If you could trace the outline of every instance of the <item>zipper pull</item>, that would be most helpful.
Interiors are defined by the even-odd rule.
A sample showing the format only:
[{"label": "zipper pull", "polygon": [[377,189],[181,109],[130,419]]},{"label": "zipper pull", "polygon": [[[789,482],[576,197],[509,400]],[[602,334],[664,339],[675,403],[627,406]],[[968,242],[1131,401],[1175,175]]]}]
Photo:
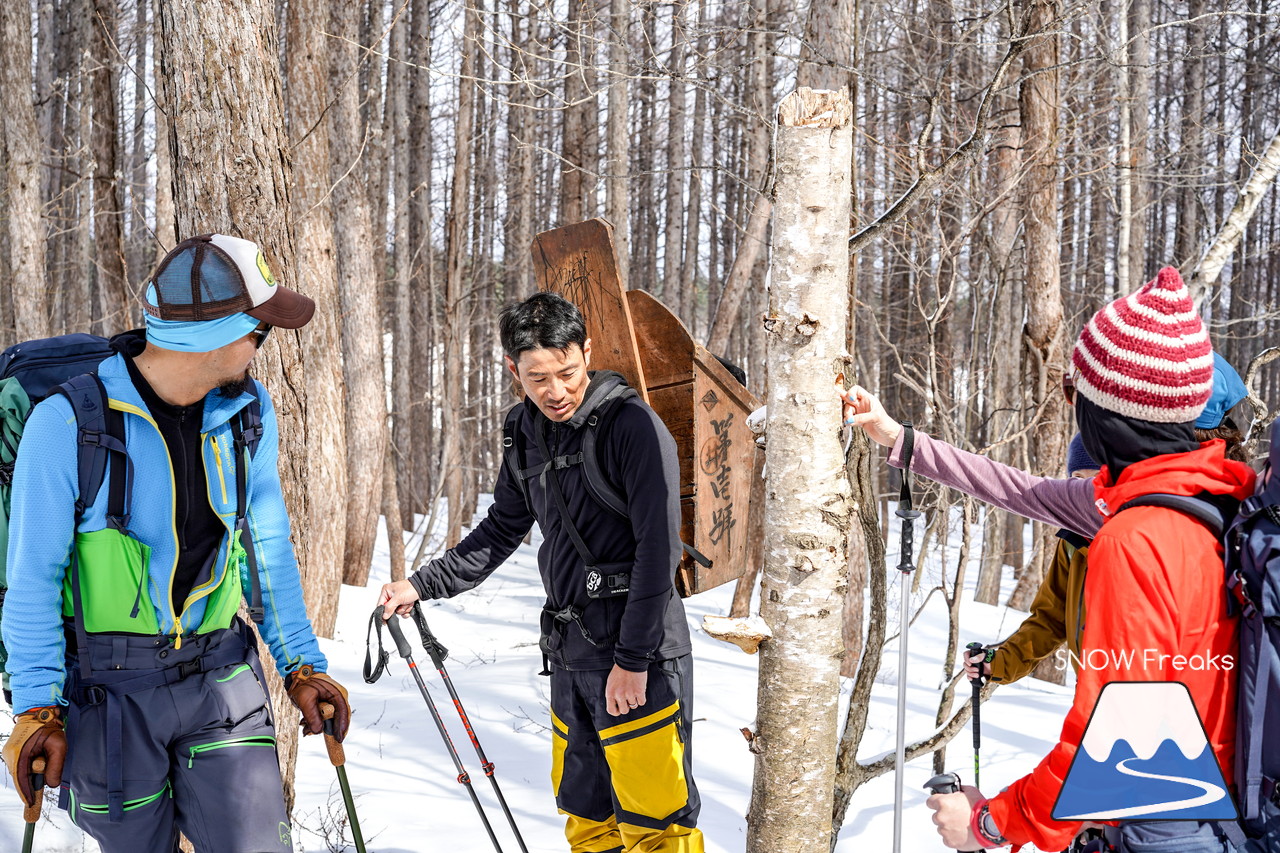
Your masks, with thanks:
[{"label": "zipper pull", "polygon": [[141,599],[145,584],[145,574],[140,573],[139,583],[137,591],[130,615],[130,619],[136,619],[139,615]]}]

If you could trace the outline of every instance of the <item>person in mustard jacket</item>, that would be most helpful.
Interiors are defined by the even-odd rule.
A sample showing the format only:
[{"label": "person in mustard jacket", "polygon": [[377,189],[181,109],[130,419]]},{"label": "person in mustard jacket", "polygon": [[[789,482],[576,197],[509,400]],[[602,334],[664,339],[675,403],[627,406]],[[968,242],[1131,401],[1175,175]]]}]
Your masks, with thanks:
[{"label": "person in mustard jacket", "polygon": [[[1066,659],[1074,664],[1080,653],[1080,636],[1083,624],[1084,585],[1090,539],[1064,528],[1059,530],[1055,554],[1030,609],[1030,614],[1012,635],[991,649],[966,651],[965,670],[970,679],[983,675],[998,683],[1012,683],[1029,675],[1040,661],[1052,654],[1066,642],[1069,654]],[[1098,466],[1084,448],[1082,438],[1077,434],[1070,443],[1068,454],[1068,475],[1075,478],[1090,479],[1098,473]]]}]

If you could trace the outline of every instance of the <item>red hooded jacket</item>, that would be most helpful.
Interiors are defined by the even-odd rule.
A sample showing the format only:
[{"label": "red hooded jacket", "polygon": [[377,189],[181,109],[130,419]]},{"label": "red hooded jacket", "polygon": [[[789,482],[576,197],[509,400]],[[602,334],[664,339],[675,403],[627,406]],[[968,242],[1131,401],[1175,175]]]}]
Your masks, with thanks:
[{"label": "red hooded jacket", "polygon": [[[1192,452],[1159,456],[1128,466],[1114,485],[1105,467],[1094,481],[1098,507],[1107,518],[1092,544],[1085,587],[1086,619],[1081,648],[1137,652],[1130,668],[1081,668],[1073,701],[1057,745],[1030,773],[990,800],[990,812],[997,828],[1015,845],[1030,843],[1045,851],[1064,849],[1081,827],[1079,823],[1054,821],[1050,816],[1102,687],[1111,681],[1180,681],[1188,687],[1226,780],[1233,780],[1236,673],[1222,662],[1238,655],[1236,621],[1228,615],[1221,546],[1207,527],[1184,513],[1161,507],[1135,507],[1110,515],[1130,499],[1151,493],[1229,495],[1242,500],[1253,492],[1254,474],[1247,465],[1224,458],[1224,441],[1214,439]],[[1175,656],[1212,655],[1219,665],[1192,669],[1184,661],[1177,667]]]}]

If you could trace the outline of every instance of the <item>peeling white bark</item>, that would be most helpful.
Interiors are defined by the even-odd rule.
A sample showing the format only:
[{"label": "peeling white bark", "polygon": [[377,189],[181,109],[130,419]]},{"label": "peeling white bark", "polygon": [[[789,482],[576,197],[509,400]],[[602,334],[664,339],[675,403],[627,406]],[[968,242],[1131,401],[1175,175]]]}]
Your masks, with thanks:
[{"label": "peeling white bark", "polygon": [[754,853],[784,853],[827,849],[831,829],[843,599],[847,583],[846,541],[853,507],[839,437],[841,408],[832,390],[845,351],[852,136],[848,95],[801,88],[782,101],[779,111],[774,239],[772,243],[770,309],[766,322],[768,380],[765,525],[766,550],[760,614],[774,634],[761,648],[757,742],[764,746],[757,760],[747,851]]}]

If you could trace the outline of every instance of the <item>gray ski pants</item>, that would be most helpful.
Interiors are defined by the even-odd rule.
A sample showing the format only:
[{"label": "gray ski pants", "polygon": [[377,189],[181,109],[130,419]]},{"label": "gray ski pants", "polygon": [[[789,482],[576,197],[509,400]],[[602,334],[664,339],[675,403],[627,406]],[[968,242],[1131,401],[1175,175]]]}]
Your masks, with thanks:
[{"label": "gray ski pants", "polygon": [[[81,679],[76,657],[69,654],[67,672],[69,772],[65,773],[62,801],[75,823],[100,844],[103,853],[173,853],[181,830],[201,853],[283,853],[293,850],[275,749],[275,731],[260,663],[241,626],[182,641],[180,650],[156,637],[96,635],[88,637],[93,675],[87,684]],[[170,670],[173,682],[115,694],[96,684],[99,679],[133,678],[145,684],[148,672]],[[123,811],[113,820],[108,806],[113,777],[110,768],[116,762],[121,769],[113,784],[123,784]]]}]

